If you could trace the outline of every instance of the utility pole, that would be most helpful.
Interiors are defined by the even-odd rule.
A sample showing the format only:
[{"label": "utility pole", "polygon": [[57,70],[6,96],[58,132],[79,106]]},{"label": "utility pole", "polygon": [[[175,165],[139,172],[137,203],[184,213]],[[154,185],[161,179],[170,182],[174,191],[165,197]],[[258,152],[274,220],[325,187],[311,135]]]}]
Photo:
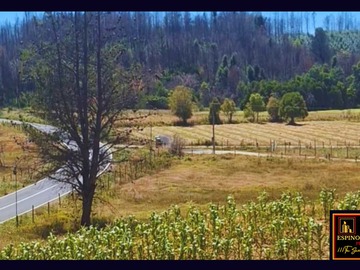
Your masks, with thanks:
[{"label": "utility pole", "polygon": [[152,154],[152,123],[150,123],[150,143],[149,147],[150,161],[150,166],[151,164],[152,160],[151,162]]},{"label": "utility pole", "polygon": [[18,206],[17,204],[18,200],[17,191],[18,187],[17,180],[17,168],[23,157],[22,158],[16,157],[16,161],[14,162],[13,173],[13,174],[15,178],[15,208],[16,220],[16,224],[17,228],[19,224],[18,213]]},{"label": "utility pole", "polygon": [[215,154],[215,118],[214,113],[215,109],[214,111],[214,106],[212,106],[212,140],[213,150],[213,154]]},{"label": "utility pole", "polygon": [[16,226],[18,227],[19,224],[18,219],[18,215],[17,200],[17,164],[15,164],[13,169],[13,173],[15,177],[15,205],[16,221]]}]

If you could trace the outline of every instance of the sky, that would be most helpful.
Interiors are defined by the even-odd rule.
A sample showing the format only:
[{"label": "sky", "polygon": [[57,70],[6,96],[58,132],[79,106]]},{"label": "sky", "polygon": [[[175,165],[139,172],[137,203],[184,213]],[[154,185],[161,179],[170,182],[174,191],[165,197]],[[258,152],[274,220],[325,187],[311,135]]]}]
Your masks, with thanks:
[{"label": "sky", "polygon": [[1,11],[0,14],[0,25],[6,24],[4,23],[7,21],[11,23],[11,24],[15,22],[17,17],[22,18],[22,17],[24,14],[24,12],[7,12]]},{"label": "sky", "polygon": [[[0,11],[0,25],[4,25],[6,21],[10,22],[12,25],[16,20],[16,18],[20,18],[20,19],[24,16],[25,12],[21,12],[17,11],[13,12],[4,11]],[[321,27],[323,26],[323,23],[326,16],[331,14],[335,15],[341,12],[325,12],[317,11],[316,14],[316,24]],[[354,17],[355,15],[358,19],[359,22],[360,20],[360,12],[350,12]],[[263,12],[261,13],[265,16],[270,16],[270,17],[275,13],[273,12]],[[309,11],[307,11],[311,13],[313,12]],[[43,12],[38,12],[41,13]]]}]

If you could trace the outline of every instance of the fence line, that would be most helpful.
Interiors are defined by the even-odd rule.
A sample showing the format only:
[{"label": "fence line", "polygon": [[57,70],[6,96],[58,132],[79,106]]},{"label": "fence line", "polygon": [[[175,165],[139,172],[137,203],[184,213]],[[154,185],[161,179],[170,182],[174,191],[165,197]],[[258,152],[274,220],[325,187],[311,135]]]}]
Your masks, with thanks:
[{"label": "fence line", "polygon": [[[227,140],[215,141],[215,150],[227,150],[235,152],[238,151],[248,151],[261,153],[278,154],[282,156],[289,155],[294,155],[312,157],[310,156],[319,157],[324,157],[328,159],[335,158],[355,159],[356,161],[360,156],[360,139],[359,143],[349,142],[345,140],[343,141],[335,141],[330,140],[327,142],[323,140],[304,140],[306,141],[299,140],[295,143],[290,141],[269,139],[268,144],[258,142],[260,141],[256,138],[252,140],[240,140],[238,144],[231,143]],[[208,143],[203,145],[191,143],[186,147],[191,149],[191,154],[197,147],[205,147],[209,149],[213,146]]]},{"label": "fence line", "polygon": [[[128,183],[134,181],[147,174],[169,167],[171,160],[166,157],[167,156],[162,156],[159,152],[155,152],[152,154],[152,158],[145,156],[138,159],[126,161],[121,162],[113,161],[110,170],[99,177],[98,182],[98,192],[105,192],[110,190],[115,185],[120,185]],[[31,212],[19,216],[19,223],[21,226],[22,219],[30,217],[33,223],[36,223],[36,211],[41,212],[46,211],[49,216],[53,213],[58,212],[52,208],[59,209],[63,207],[63,199],[59,196],[57,199],[50,202],[43,206],[36,209],[32,206]],[[74,189],[68,197],[73,200],[75,208],[77,208],[76,204],[78,199]]]},{"label": "fence line", "polygon": [[[305,160],[311,156],[320,157],[324,157],[329,160],[336,157],[351,158],[357,162],[360,152],[360,146],[344,141],[342,145],[337,142],[335,146],[333,142],[327,143],[315,140],[311,143],[304,143],[300,139],[296,145],[284,141],[280,141],[270,139],[268,144],[259,144],[258,140],[254,139],[253,145],[246,145],[241,142],[238,145],[230,144],[228,139],[225,144],[216,144],[216,150],[230,150],[236,155],[236,151],[249,150],[257,151],[259,154],[262,151],[272,156],[272,154],[278,154],[282,157],[285,155],[298,156],[302,156]],[[169,167],[171,161],[165,157],[162,157],[156,150],[152,155],[152,157],[146,156],[131,160],[120,162],[116,160],[112,162],[111,169],[99,178],[98,182],[100,189],[106,190],[110,190],[113,185],[119,185],[131,182],[149,173]],[[55,206],[62,207],[62,202],[60,197],[56,200],[46,204],[48,216],[54,211],[50,208]],[[30,177],[32,168],[28,168],[23,170],[21,175],[25,178]],[[32,222],[36,222],[36,209],[32,208],[31,214]],[[75,202],[76,198],[73,190],[71,197]],[[2,182],[7,182],[7,177],[3,175]],[[10,177],[10,184],[13,180],[11,174]],[[191,143],[192,150],[196,147]],[[21,215],[19,218],[21,224]],[[38,209],[45,209],[43,207]]]}]

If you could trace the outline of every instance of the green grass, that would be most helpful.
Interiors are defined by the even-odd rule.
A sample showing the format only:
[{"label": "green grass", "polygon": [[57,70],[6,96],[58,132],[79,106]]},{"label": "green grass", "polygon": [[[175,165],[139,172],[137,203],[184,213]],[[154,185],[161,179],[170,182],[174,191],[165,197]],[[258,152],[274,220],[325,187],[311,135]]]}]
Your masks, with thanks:
[{"label": "green grass", "polygon": [[36,116],[35,117],[34,110],[31,108],[27,108],[21,109],[9,107],[5,108],[0,109],[0,118],[8,119],[12,120],[16,120],[34,123],[40,123],[45,124],[46,122],[42,119]]}]

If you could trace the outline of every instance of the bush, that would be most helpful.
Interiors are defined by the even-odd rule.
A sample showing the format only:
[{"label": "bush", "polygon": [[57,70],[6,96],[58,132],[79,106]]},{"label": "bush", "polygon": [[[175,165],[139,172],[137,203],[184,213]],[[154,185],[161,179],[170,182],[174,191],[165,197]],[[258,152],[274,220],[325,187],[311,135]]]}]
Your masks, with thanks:
[{"label": "bush", "polygon": [[169,150],[169,153],[175,156],[177,156],[182,157],[184,154],[183,150],[185,146],[185,141],[176,134],[175,135],[173,138],[173,142],[172,140]]},{"label": "bush", "polygon": [[148,109],[168,109],[168,100],[166,97],[152,96],[148,96],[146,99],[146,103],[145,108]]},{"label": "bush", "polygon": [[173,122],[172,120],[172,125],[175,126],[179,126],[190,127],[195,125],[195,123],[192,119],[192,121],[188,121],[184,123],[182,120],[174,120]]}]

